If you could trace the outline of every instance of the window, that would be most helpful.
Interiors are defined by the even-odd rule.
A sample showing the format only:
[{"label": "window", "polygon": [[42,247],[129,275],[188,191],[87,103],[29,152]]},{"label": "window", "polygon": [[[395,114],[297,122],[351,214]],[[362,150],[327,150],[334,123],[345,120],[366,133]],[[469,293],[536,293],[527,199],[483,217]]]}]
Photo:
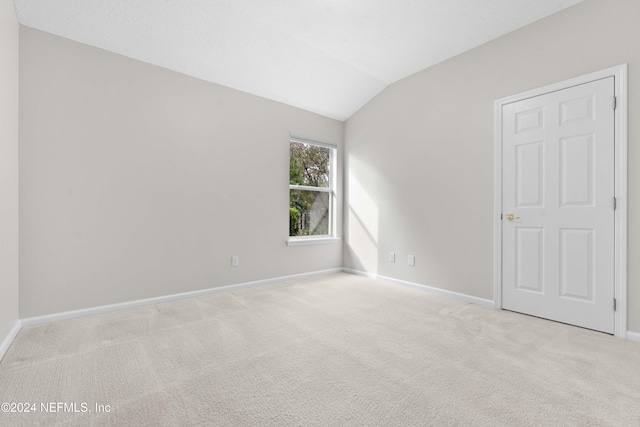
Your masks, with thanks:
[{"label": "window", "polygon": [[336,149],[334,145],[293,137],[290,141],[290,180],[289,191],[290,197],[289,220],[289,232],[290,240],[297,240],[334,237],[335,199],[335,179]]}]

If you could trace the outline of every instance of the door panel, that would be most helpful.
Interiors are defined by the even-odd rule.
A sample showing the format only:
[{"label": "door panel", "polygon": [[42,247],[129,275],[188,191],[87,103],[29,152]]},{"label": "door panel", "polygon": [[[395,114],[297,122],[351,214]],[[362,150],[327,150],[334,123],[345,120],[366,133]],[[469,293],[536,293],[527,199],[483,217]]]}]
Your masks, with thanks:
[{"label": "door panel", "polygon": [[561,229],[560,250],[560,279],[561,297],[577,299],[589,302],[593,302],[594,270],[595,264],[593,246],[593,240],[594,230]]},{"label": "door panel", "polygon": [[516,244],[517,280],[516,285],[518,289],[540,293],[544,293],[543,282],[543,253],[544,243],[543,239],[544,233],[542,228],[530,228],[518,227],[516,230]]},{"label": "door panel", "polygon": [[542,207],[543,201],[543,190],[544,186],[543,179],[544,175],[543,164],[543,141],[539,141],[531,143],[522,144],[515,147],[516,151],[516,173],[517,185],[516,189],[517,193],[516,198],[518,207]]},{"label": "door panel", "polygon": [[561,207],[576,206],[593,206],[594,198],[594,177],[593,134],[564,138],[560,140],[561,153],[560,154],[560,173]]},{"label": "door panel", "polygon": [[[615,80],[612,77],[504,105],[502,112],[502,170],[503,250],[502,294],[503,308],[606,332],[613,333],[614,325],[613,299],[614,295],[614,109],[612,104]],[[507,213],[514,215],[510,221],[506,218]]]}]

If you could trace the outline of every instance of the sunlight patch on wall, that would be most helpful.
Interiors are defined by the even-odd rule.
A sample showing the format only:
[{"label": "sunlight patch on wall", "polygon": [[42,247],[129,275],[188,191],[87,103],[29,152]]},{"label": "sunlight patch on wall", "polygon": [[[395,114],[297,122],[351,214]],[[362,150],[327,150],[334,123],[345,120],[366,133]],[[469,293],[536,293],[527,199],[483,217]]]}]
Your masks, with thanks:
[{"label": "sunlight patch on wall", "polygon": [[363,187],[353,173],[349,173],[348,180],[348,211],[347,215],[348,227],[347,235],[348,249],[356,264],[355,267],[371,273],[377,273],[378,269],[378,244],[379,222],[379,209],[377,205],[368,193]]}]

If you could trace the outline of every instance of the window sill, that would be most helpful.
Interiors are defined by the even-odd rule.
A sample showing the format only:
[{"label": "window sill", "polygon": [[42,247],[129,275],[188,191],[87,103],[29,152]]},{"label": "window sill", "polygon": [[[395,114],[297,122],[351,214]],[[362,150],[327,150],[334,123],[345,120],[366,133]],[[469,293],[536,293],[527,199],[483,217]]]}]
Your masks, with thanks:
[{"label": "window sill", "polygon": [[332,243],[339,242],[341,238],[335,237],[300,237],[298,238],[290,238],[287,242],[287,246],[293,246],[308,245],[317,244]]}]

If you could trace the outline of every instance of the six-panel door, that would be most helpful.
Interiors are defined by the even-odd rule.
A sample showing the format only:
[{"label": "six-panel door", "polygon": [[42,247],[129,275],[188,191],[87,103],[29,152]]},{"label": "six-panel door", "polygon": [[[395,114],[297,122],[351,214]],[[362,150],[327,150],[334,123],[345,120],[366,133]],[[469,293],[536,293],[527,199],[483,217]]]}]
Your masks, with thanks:
[{"label": "six-panel door", "polygon": [[[614,332],[614,150],[614,81],[611,77],[505,105],[502,112],[503,170],[502,190],[503,308],[610,333]],[[509,213],[514,219],[506,219]]]}]

